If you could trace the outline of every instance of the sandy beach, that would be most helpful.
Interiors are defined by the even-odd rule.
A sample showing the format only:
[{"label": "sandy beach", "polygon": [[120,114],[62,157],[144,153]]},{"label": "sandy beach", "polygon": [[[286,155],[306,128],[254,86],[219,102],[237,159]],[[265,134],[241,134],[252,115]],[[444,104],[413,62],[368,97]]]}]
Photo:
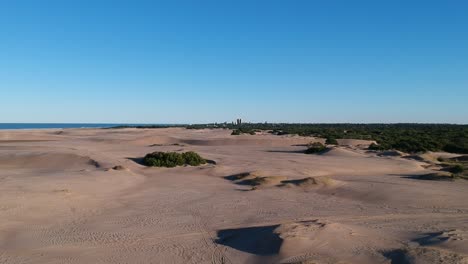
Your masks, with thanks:
[{"label": "sandy beach", "polygon": [[[380,154],[365,150],[371,142],[360,140],[339,140],[340,145],[318,155],[304,155],[305,144],[318,139],[296,136],[279,136],[267,134],[232,136],[230,130],[190,130],[182,128],[144,129],[85,129],[0,131],[0,263],[468,263],[468,180],[440,181],[422,180],[417,176],[431,173],[437,166],[436,158],[447,153],[430,153],[417,159],[389,153]],[[198,167],[154,168],[143,166],[140,161],[144,155],[154,151],[195,151],[212,162]]]}]

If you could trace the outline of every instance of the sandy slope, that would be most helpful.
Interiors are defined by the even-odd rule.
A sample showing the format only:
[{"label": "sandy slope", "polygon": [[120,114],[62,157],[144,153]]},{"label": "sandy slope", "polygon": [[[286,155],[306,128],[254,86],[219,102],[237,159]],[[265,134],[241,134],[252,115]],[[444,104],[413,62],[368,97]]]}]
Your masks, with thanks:
[{"label": "sandy slope", "polygon": [[[93,129],[0,131],[0,263],[467,263],[468,245],[468,181],[455,182],[418,180],[414,175],[426,174],[438,165],[428,166],[428,158],[418,160],[397,155],[378,155],[361,149],[367,142],[347,140],[338,147],[320,155],[307,155],[300,153],[311,138],[287,136],[257,135],[231,136],[228,130],[189,130],[175,129],[138,130],[134,129],[106,130]],[[183,151],[194,150],[217,163],[196,167],[182,167],[170,169],[145,168],[137,160],[150,151]],[[112,169],[116,164],[124,167]]]}]

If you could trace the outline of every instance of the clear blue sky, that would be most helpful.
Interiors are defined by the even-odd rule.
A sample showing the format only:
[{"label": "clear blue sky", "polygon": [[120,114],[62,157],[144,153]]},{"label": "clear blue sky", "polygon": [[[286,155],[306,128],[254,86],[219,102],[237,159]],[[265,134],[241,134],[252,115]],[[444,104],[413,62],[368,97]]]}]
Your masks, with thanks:
[{"label": "clear blue sky", "polygon": [[289,122],[435,122],[468,123],[468,0],[419,1],[281,0],[234,0],[150,1],[46,0],[42,1],[0,0],[0,122],[85,122],[186,123],[230,121],[238,117],[252,121]]}]

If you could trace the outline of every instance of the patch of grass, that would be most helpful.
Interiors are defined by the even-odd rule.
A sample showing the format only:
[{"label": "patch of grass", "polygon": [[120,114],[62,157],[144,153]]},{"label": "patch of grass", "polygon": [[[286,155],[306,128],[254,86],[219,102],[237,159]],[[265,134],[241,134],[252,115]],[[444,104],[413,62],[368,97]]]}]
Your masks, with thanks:
[{"label": "patch of grass", "polygon": [[206,163],[206,160],[201,157],[200,155],[195,152],[191,151],[183,153],[182,152],[182,157],[186,165],[195,166],[201,165]]},{"label": "patch of grass", "polygon": [[329,136],[326,140],[325,144],[330,145],[338,145],[338,141],[334,138],[330,137]]},{"label": "patch of grass", "polygon": [[307,146],[307,150],[304,152],[307,154],[316,154],[324,151],[327,150],[327,147],[321,143],[319,142],[316,142],[312,143]]},{"label": "patch of grass", "polygon": [[257,132],[253,129],[244,128],[240,127],[242,128],[234,129],[231,134],[232,135],[237,135],[246,134],[255,135],[256,133]]},{"label": "patch of grass", "polygon": [[192,151],[183,153],[171,152],[155,152],[147,154],[143,159],[143,164],[147,166],[162,167],[173,167],[187,165],[194,166],[198,166],[206,163],[206,160],[204,159],[198,154]]},{"label": "patch of grass", "polygon": [[467,179],[468,181],[468,156],[464,156],[457,157],[451,158],[443,158],[439,157],[438,160],[445,171],[451,172],[454,178]]}]

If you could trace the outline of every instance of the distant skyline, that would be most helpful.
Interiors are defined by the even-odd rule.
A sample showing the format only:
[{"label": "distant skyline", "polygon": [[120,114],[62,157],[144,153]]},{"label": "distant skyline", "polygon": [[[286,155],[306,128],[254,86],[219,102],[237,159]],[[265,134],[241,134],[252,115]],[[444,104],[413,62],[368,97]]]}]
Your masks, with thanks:
[{"label": "distant skyline", "polygon": [[0,1],[0,123],[200,123],[233,121],[237,118],[252,122],[357,123],[468,123],[468,1],[338,1],[221,0],[163,1],[65,1],[59,0],[37,1]]}]

